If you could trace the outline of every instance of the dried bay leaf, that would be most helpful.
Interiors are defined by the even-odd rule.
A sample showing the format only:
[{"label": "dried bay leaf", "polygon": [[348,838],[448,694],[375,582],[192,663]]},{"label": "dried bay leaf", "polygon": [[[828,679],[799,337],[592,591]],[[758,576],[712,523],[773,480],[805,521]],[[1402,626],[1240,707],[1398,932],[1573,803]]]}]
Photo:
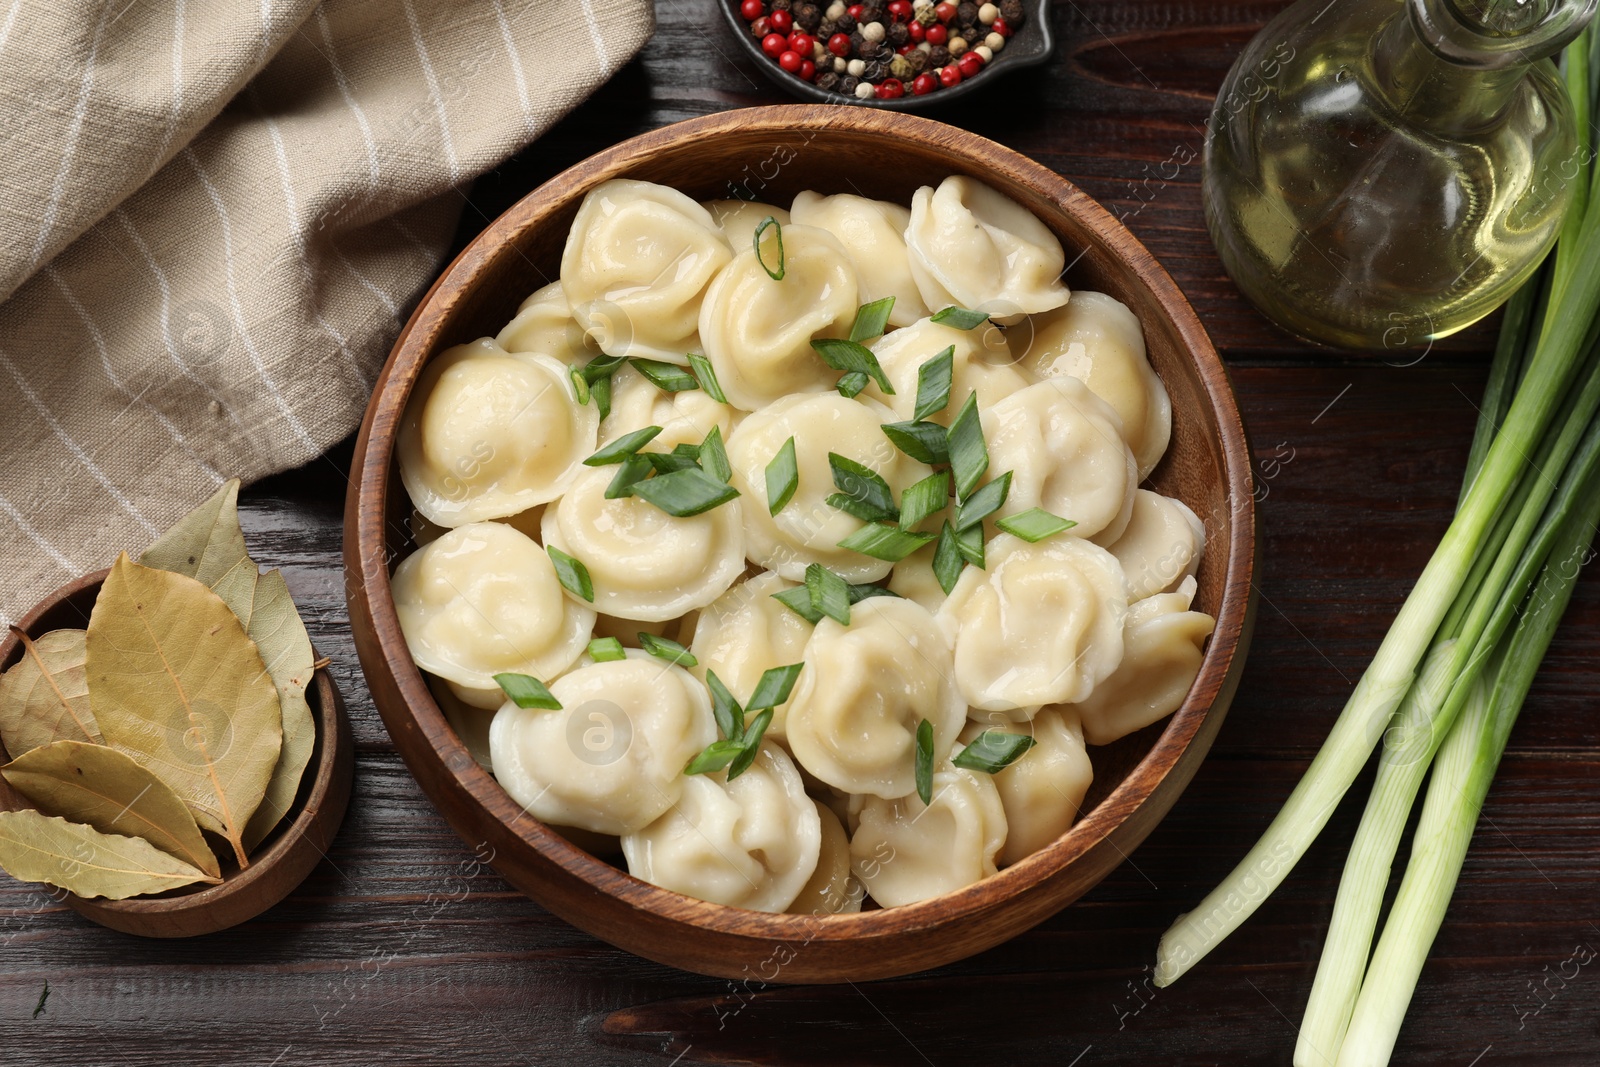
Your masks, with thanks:
[{"label": "dried bay leaf", "polygon": [[248,866],[243,840],[247,823],[263,799],[282,748],[282,711],[275,684],[237,616],[218,595],[192,577],[135,564],[123,553],[112,567],[92,612],[85,643],[91,705],[104,739],[164,780],[184,800],[201,827],[219,833],[230,842],[241,867]]},{"label": "dried bay leaf", "polygon": [[25,648],[22,659],[0,677],[0,739],[12,757],[63,738],[99,743],[102,739],[89,704],[85,671],[84,630],[59,630],[46,633],[35,642],[19,629],[11,627]]},{"label": "dried bay leaf", "polygon": [[100,897],[114,900],[159,892],[199,882],[215,882],[200,870],[158,849],[141,838],[102,833],[93,827],[27,810],[0,813],[0,868],[21,881],[50,884],[87,898]]},{"label": "dried bay leaf", "polygon": [[305,694],[314,673],[314,656],[309,638],[281,573],[275,570],[262,574],[248,554],[238,520],[237,499],[240,483],[234,478],[223,485],[213,496],[170,529],[144,552],[140,564],[190,576],[211,588],[229,605],[254,641],[278,691],[282,714],[283,747],[264,799],[245,830],[244,841],[247,851],[254,849],[290,809],[314,747],[316,728]]},{"label": "dried bay leaf", "polygon": [[184,861],[217,879],[221,874],[217,858],[206,843],[193,814],[170,787],[128,755],[109,746],[67,740],[36,748],[0,769],[6,781],[36,804],[42,813],[89,825],[103,833],[143,838],[162,851]]}]

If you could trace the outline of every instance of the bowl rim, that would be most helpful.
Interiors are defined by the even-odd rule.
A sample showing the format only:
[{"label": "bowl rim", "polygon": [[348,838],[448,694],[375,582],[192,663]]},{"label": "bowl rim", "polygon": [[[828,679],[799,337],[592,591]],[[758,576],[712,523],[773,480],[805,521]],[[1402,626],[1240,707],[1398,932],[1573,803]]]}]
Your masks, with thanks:
[{"label": "bowl rim", "polygon": [[[380,705],[387,729],[415,727],[463,796],[551,864],[603,894],[674,923],[746,939],[844,942],[872,936],[915,933],[994,910],[1011,898],[1037,890],[1087,853],[1118,843],[1109,839],[1163,783],[1204,726],[1215,701],[1230,698],[1250,635],[1254,602],[1253,569],[1257,553],[1256,518],[1248,441],[1225,367],[1193,309],[1166,271],[1122,224],[1072,182],[1032,159],[987,138],[925,117],[879,109],[843,109],[827,104],[788,104],[715,113],[660,127],[602,150],[548,179],[491,222],[441,273],[416,306],[379,373],[355,448],[346,509],[346,588],[352,623],[362,622],[375,655],[404,701],[410,722],[390,723],[390,712]],[[1097,242],[1117,248],[1120,264],[1160,302],[1190,359],[1217,424],[1229,545],[1215,630],[1190,693],[1151,746],[1116,787],[1053,844],[977,883],[917,903],[841,915],[767,913],[707,902],[651,885],[567,842],[528,813],[470,755],[452,730],[405,647],[391,591],[386,533],[395,439],[406,397],[436,345],[428,334],[495,255],[535,221],[602,181],[624,175],[664,146],[719,130],[733,114],[741,132],[760,135],[843,132],[893,135],[942,145],[966,159],[1004,159],[1013,176],[1093,232]],[[395,745],[409,764],[414,757],[408,744]],[[406,378],[403,397],[393,397],[396,381]],[[441,800],[421,781],[436,807]]]}]

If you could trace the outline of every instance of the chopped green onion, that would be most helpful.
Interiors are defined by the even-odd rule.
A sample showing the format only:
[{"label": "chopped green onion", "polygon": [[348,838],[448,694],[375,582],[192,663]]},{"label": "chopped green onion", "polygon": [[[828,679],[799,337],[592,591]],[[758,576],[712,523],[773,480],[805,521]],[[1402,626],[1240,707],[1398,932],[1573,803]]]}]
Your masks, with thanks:
[{"label": "chopped green onion", "polygon": [[602,377],[592,382],[590,386],[590,394],[601,420],[607,418],[611,412],[612,389],[612,382],[610,377]]},{"label": "chopped green onion", "polygon": [[980,524],[986,518],[997,511],[1003,506],[1008,495],[1013,473],[1008,471],[970,494],[957,508],[954,519],[954,524],[958,533]]},{"label": "chopped green onion", "polygon": [[696,377],[682,367],[672,363],[650,359],[636,358],[631,360],[632,365],[643,376],[662,391],[671,392],[694,390],[700,387]]},{"label": "chopped green onion", "polygon": [[933,572],[946,596],[950,594],[968,562],[959,548],[954,529],[950,522],[946,520],[941,529],[935,551],[933,563]]},{"label": "chopped green onion", "polygon": [[689,517],[701,514],[740,496],[738,490],[698,467],[692,467],[637,482],[633,486],[633,494],[644,499],[666,513],[676,517]]},{"label": "chopped green onion", "polygon": [[708,473],[725,483],[730,481],[732,473],[722,436],[720,426],[713,426],[698,449],[698,455],[701,466]]},{"label": "chopped green onion", "polygon": [[722,739],[713,742],[691,760],[685,768],[684,773],[690,775],[712,773],[726,767],[746,749],[741,739]]},{"label": "chopped green onion", "polygon": [[727,398],[721,386],[712,363],[706,356],[696,353],[689,353],[687,357],[693,374],[702,389],[713,399],[719,403],[727,404]]},{"label": "chopped green onion", "polygon": [[648,462],[656,473],[671,473],[676,471],[698,466],[695,458],[674,451],[670,453],[642,452],[635,454],[640,458]]},{"label": "chopped green onion", "polygon": [[633,454],[662,432],[662,427],[651,425],[621,436],[610,442],[582,461],[586,466],[601,466],[620,463]]},{"label": "chopped green onion", "polygon": [[849,334],[849,340],[863,344],[884,334],[895,300],[892,295],[860,306]]},{"label": "chopped green onion", "polygon": [[828,458],[834,484],[842,493],[828,496],[826,503],[867,522],[892,521],[898,518],[899,511],[894,502],[892,489],[877,472],[860,463],[830,451]]},{"label": "chopped green onion", "polygon": [[902,495],[899,524],[903,530],[913,530],[928,518],[943,509],[948,502],[949,488],[949,472],[939,471],[909,486]]},{"label": "chopped green onion", "polygon": [[883,561],[898,562],[934,540],[936,535],[929,533],[921,533],[904,530],[896,526],[873,522],[869,523],[839,542],[839,546]]},{"label": "chopped green onion", "polygon": [[620,640],[614,637],[594,638],[588,645],[588,655],[596,662],[606,662],[622,660],[626,658],[625,650]]},{"label": "chopped green onion", "polygon": [[874,584],[850,584],[848,592],[849,600],[852,605],[871,598],[880,597],[888,597],[901,598],[899,594],[885,587]]},{"label": "chopped green onion", "polygon": [[713,716],[724,737],[733,740],[737,740],[742,737],[744,730],[743,710],[736,698],[716,674],[708,668],[705,679],[712,697]]},{"label": "chopped green onion", "polygon": [[542,681],[529,675],[519,673],[507,672],[494,675],[494,679],[507,696],[517,707],[525,709],[560,710],[563,706]]},{"label": "chopped green onion", "polygon": [[649,458],[649,454],[634,454],[628,456],[621,464],[604,493],[605,499],[618,499],[633,495],[633,486],[648,477],[654,467],[653,463]]},{"label": "chopped green onion", "polygon": [[931,723],[926,719],[921,719],[916,732],[915,781],[917,794],[925,806],[930,805],[932,798],[934,732]]},{"label": "chopped green onion", "polygon": [[987,321],[989,317],[986,313],[957,306],[949,306],[931,316],[931,322],[947,325],[953,328],[964,330],[971,330]]},{"label": "chopped green onion", "polygon": [[957,550],[966,561],[982,570],[986,567],[985,544],[983,529],[981,523],[963,530],[955,530],[954,537]]},{"label": "chopped green onion", "polygon": [[1014,762],[1037,744],[1033,737],[990,729],[984,731],[953,758],[953,766],[995,775]]},{"label": "chopped green onion", "polygon": [[598,382],[608,380],[627,362],[625,357],[616,357],[604,355],[594,357],[583,366],[582,371],[585,380],[592,386]]},{"label": "chopped green onion", "polygon": [[593,603],[594,591],[592,580],[586,566],[579,560],[552,545],[546,547],[560,583],[567,591],[587,602]]},{"label": "chopped green onion", "polygon": [[677,455],[685,456],[694,461],[698,461],[700,457],[701,445],[693,442],[681,442],[672,448],[672,454]]},{"label": "chopped green onion", "polygon": [[949,428],[949,455],[958,501],[964,501],[977,486],[988,467],[989,460],[974,392],[970,394]]},{"label": "chopped green onion", "polygon": [[674,640],[642,631],[637,634],[642,649],[652,656],[683,667],[691,667],[698,665],[698,660],[685,646]]},{"label": "chopped green onion", "polygon": [[572,384],[575,396],[579,405],[587,405],[590,401],[590,386],[581,369],[575,365],[571,365],[568,369],[569,378]]},{"label": "chopped green onion", "polygon": [[869,375],[885,395],[893,395],[895,391],[874,354],[860,343],[838,338],[812,339],[811,346],[829,367],[845,372],[860,372]]},{"label": "chopped green onion", "polygon": [[791,500],[798,485],[798,472],[795,445],[795,437],[791,436],[765,468],[765,479],[768,501],[769,514],[776,516]]},{"label": "chopped green onion", "polygon": [[[775,217],[769,215],[760,222],[753,233],[752,244],[758,263],[773,281],[782,281],[786,272],[786,267],[781,225]],[[770,228],[773,232],[776,249],[777,263],[776,267],[769,266],[765,251],[762,246],[763,236]]]},{"label": "chopped green onion", "polygon": [[762,739],[774,716],[774,710],[769,708],[762,711],[751,720],[741,740],[742,750],[734,759],[728,769],[728,780],[732,781],[746,771],[758,756]]},{"label": "chopped green onion", "polygon": [[844,375],[836,382],[836,390],[842,396],[848,399],[853,398],[860,394],[872,380],[866,372],[854,371]]},{"label": "chopped green onion", "polygon": [[1075,521],[1061,518],[1037,506],[1012,516],[996,519],[996,526],[1000,529],[1030,543],[1035,543],[1045,538],[1075,526]]},{"label": "chopped green onion", "polygon": [[953,366],[954,346],[952,345],[919,366],[917,396],[913,420],[923,420],[948,406],[953,382]]},{"label": "chopped green onion", "polygon": [[945,464],[950,462],[948,430],[939,424],[926,421],[909,421],[885,424],[881,428],[890,441],[901,451],[913,459],[929,465]]},{"label": "chopped green onion", "polygon": [[771,668],[763,672],[747,704],[747,710],[753,712],[778,707],[788,700],[803,664],[796,663],[783,666]]},{"label": "chopped green onion", "polygon": [[772,594],[774,598],[811,624],[816,625],[823,617],[822,611],[814,605],[810,592],[804,585]]},{"label": "chopped green onion", "polygon": [[843,625],[848,625],[850,620],[849,584],[836,574],[820,564],[813,563],[807,566],[805,574],[805,587],[809,593],[812,607]]}]

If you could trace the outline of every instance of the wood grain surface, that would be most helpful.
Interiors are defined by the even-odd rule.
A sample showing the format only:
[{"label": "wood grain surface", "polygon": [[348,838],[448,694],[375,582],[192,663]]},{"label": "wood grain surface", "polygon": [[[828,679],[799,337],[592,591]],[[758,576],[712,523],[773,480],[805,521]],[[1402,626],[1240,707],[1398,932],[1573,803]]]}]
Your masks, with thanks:
[{"label": "wood grain surface", "polygon": [[[147,942],[98,928],[34,889],[0,880],[0,1063],[43,1067],[194,1064],[686,1065],[1287,1065],[1367,776],[1282,888],[1250,922],[1178,985],[1154,993],[1146,982],[1158,933],[1221,877],[1265,826],[1301,773],[1449,519],[1484,377],[1485,328],[1427,352],[1353,356],[1311,350],[1272,328],[1241,301],[1222,272],[1203,229],[1196,180],[1201,127],[1228,62],[1279,4],[1057,0],[1058,61],[937,117],[1002,141],[1069,177],[1125,219],[1185,290],[1230,366],[1254,447],[1265,544],[1256,635],[1241,690],[1208,759],[1165,823],[1091,894],[1032,931],[964,963],[901,980],[818,988],[742,986],[644,962],[585,936],[512,891],[442,822],[403,767],[366,695],[346,626],[339,540],[349,447],[247,492],[243,518],[256,558],[282,569],[348,702],[359,754],[351,813],[326,860],[285,903],[241,928],[184,943]],[[1600,1063],[1600,971],[1567,962],[1600,946],[1600,749],[1596,734],[1600,585],[1585,577],[1530,696],[1396,1051],[1395,1064],[1580,1066]],[[661,0],[656,40],[590,103],[514,162],[479,183],[463,206],[463,242],[521,194],[591,152],[671,120],[783,98],[735,52],[708,0]]]}]

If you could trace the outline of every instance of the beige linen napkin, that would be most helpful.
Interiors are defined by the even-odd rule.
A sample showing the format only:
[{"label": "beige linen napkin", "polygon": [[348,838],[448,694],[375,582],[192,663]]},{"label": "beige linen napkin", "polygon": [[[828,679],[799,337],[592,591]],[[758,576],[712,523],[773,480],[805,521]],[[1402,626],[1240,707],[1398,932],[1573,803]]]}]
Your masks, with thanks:
[{"label": "beige linen napkin", "polygon": [[106,565],[123,547],[135,551],[227,477],[255,478],[306,462],[356,427],[375,374],[413,302],[435,275],[464,201],[458,189],[547,129],[637,51],[653,29],[651,6],[638,0],[80,0],[0,0],[0,576],[0,622],[13,621],[46,592],[79,573]]}]

